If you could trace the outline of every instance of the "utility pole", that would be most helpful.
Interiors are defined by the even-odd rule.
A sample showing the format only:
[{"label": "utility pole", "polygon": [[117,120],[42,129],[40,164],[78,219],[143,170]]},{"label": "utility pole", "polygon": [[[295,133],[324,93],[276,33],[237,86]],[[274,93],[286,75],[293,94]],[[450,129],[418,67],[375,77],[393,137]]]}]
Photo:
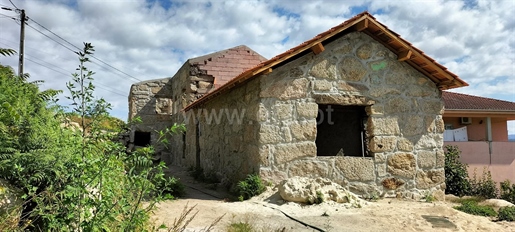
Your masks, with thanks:
[{"label": "utility pole", "polygon": [[18,73],[18,74],[21,78],[23,76],[23,72],[24,58],[23,60],[24,54],[24,43],[25,25],[26,17],[24,8],[23,10],[22,8],[20,11],[21,20],[20,37],[19,60]]}]

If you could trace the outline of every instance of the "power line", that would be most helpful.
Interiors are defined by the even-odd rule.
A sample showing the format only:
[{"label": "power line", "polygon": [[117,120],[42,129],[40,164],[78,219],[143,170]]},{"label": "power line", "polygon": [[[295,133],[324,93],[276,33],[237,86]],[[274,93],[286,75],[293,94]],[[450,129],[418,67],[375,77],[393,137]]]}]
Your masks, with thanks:
[{"label": "power line", "polygon": [[17,9],[19,8],[10,0],[8,1]]},{"label": "power line", "polygon": [[[26,55],[33,58],[39,60],[39,62],[29,58],[27,57],[24,58],[31,62],[39,65],[53,71],[63,75],[65,76],[69,76],[71,74],[65,73],[67,70],[42,60],[36,57],[35,57],[28,55]],[[106,85],[97,82],[96,84],[98,88],[103,89],[112,93],[114,93],[121,96],[127,97],[127,95],[119,90],[112,88],[111,88]],[[7,47],[5,48],[9,48],[13,49],[13,48],[4,43],[0,42],[1,43],[7,45]],[[55,68],[63,70],[64,72],[57,70]],[[41,62],[46,63],[47,65],[40,63]],[[49,66],[53,66],[54,67],[49,67]]]},{"label": "power line", "polygon": [[[89,55],[93,58],[105,65],[127,76],[138,81],[143,81],[139,79],[107,63],[98,58],[93,55]],[[30,18],[29,19],[29,20],[35,23],[52,34],[65,42],[70,45],[74,47],[80,51],[81,49],[55,33],[47,28],[36,21]]]},{"label": "power line", "polygon": [[37,32],[50,39],[59,44],[65,48],[69,50],[75,54],[77,54],[75,53],[77,52],[72,49],[68,47],[62,43],[56,40],[45,34],[39,30],[35,28],[29,24],[26,25],[33,29],[37,31]]},{"label": "power line", "polygon": [[[67,76],[70,74],[67,74],[52,68],[40,63],[26,57],[24,58],[31,62],[32,62],[48,69],[63,75]],[[99,83],[94,84],[96,85],[95,87],[102,89],[103,89],[114,94],[116,94],[124,97],[128,97],[128,95],[120,93],[120,92],[113,91],[112,89],[109,89],[101,86],[106,86]]]}]

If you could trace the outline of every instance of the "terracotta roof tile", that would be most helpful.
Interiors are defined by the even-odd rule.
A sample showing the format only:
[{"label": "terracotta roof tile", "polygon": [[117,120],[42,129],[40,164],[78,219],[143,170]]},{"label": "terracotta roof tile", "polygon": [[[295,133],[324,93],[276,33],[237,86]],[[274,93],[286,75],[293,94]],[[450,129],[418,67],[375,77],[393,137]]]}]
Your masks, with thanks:
[{"label": "terracotta roof tile", "polygon": [[480,110],[503,111],[515,111],[515,102],[512,102],[495,99],[476,96],[458,93],[443,91],[442,94],[446,110]]}]

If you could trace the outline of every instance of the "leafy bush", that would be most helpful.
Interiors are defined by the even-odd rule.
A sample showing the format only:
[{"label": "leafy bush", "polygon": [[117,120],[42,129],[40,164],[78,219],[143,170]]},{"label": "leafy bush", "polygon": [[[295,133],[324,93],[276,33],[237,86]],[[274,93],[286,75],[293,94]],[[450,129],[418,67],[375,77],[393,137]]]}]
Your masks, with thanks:
[{"label": "leafy bush", "polygon": [[245,180],[239,182],[237,186],[237,189],[240,195],[240,200],[245,200],[249,199],[254,196],[261,194],[265,190],[265,186],[262,180],[258,175],[254,174],[249,174]]},{"label": "leafy bush", "polygon": [[[174,181],[165,179],[162,185],[164,163],[153,165],[153,149],[139,149],[131,155],[126,154],[124,145],[110,141],[107,134],[102,132],[100,123],[107,115],[110,105],[102,99],[95,100],[93,96],[92,72],[84,66],[93,50],[91,44],[85,44],[84,50],[78,53],[80,63],[78,71],[67,85],[73,102],[73,111],[81,117],[81,130],[72,131],[59,126],[65,116],[48,101],[53,95],[49,92],[40,92],[37,84],[27,82],[25,78],[15,76],[10,70],[0,65],[0,123],[0,178],[6,180],[12,185],[23,191],[23,211],[19,230],[40,231],[142,231],[148,228],[149,214],[155,207],[155,203],[165,198],[158,194]],[[153,196],[145,206],[141,203],[149,196]],[[86,117],[92,120],[86,122]]]},{"label": "leafy bush", "polygon": [[460,162],[460,152],[457,146],[449,146],[449,145],[444,148],[446,149],[445,156],[445,178],[446,188],[445,190],[446,194],[452,194],[458,196],[462,196],[466,195],[470,193],[471,187],[468,177],[467,169],[467,165]]},{"label": "leafy bush", "polygon": [[471,188],[471,195],[478,196],[487,199],[497,198],[498,194],[498,190],[496,184],[492,179],[490,171],[489,171],[485,168],[483,171],[482,177],[478,180],[475,169],[473,177],[470,182]]},{"label": "leafy bush", "polygon": [[156,179],[154,185],[155,183],[157,193],[155,193],[159,196],[165,197],[163,198],[165,199],[175,199],[173,198],[184,196],[185,192],[185,188],[183,184],[177,179],[173,177],[168,177],[160,176],[155,178]]},{"label": "leafy bush", "polygon": [[509,180],[504,180],[506,181],[501,182],[500,187],[500,198],[504,200],[508,201],[514,204],[515,204],[515,184],[511,184]]},{"label": "leafy bush", "polygon": [[498,215],[498,219],[501,221],[515,221],[515,206],[509,206],[505,207],[501,207],[499,210]]},{"label": "leafy bush", "polygon": [[453,207],[456,209],[464,212],[469,214],[481,216],[496,216],[497,214],[494,209],[490,206],[484,206],[478,205],[477,201],[465,201],[459,206]]}]

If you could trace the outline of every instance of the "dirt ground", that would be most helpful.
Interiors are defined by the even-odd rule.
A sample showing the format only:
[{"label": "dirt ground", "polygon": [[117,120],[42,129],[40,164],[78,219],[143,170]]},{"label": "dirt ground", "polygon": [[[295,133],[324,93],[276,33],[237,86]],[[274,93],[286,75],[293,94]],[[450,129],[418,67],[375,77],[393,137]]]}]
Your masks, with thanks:
[{"label": "dirt ground", "polygon": [[304,206],[294,203],[286,203],[282,201],[276,192],[271,189],[261,195],[244,202],[229,202],[223,199],[227,197],[226,193],[219,191],[214,191],[204,184],[196,182],[188,175],[186,170],[174,167],[173,175],[180,178],[186,186],[187,195],[179,200],[161,202],[152,218],[156,225],[165,224],[173,224],[174,219],[178,218],[185,206],[195,206],[194,212],[198,212],[185,231],[201,231],[218,218],[224,215],[220,222],[216,224],[214,231],[226,231],[230,223],[247,222],[260,231],[499,231],[515,231],[515,222],[493,222],[492,218],[470,215],[451,208],[457,204],[449,202],[435,202],[431,203],[392,199],[382,199],[376,202],[367,202],[360,208],[351,208],[347,205],[330,202],[314,205]]}]

